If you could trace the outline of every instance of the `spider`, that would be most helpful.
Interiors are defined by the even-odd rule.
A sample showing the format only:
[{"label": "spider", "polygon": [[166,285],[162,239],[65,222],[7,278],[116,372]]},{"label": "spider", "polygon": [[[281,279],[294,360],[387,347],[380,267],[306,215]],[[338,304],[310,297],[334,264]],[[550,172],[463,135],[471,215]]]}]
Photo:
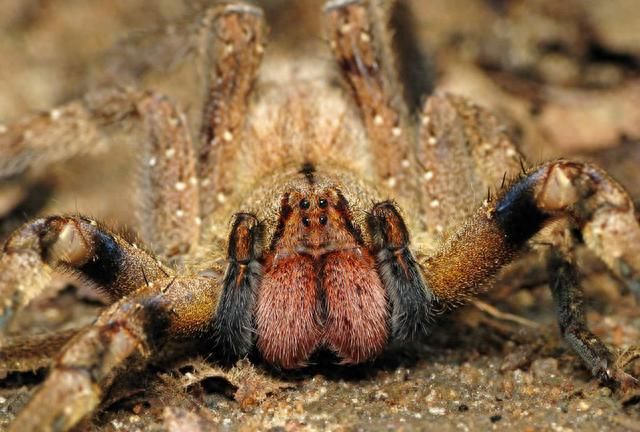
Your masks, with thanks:
[{"label": "spider", "polygon": [[[70,271],[101,288],[114,301],[92,324],[70,337],[53,363],[47,378],[12,423],[10,431],[68,430],[97,408],[114,379],[128,366],[146,364],[171,341],[192,340],[215,358],[240,358],[255,349],[265,361],[281,369],[302,368],[316,351],[328,350],[344,364],[364,363],[376,357],[390,345],[427,333],[437,312],[461,304],[483,290],[499,270],[512,261],[534,235],[553,222],[564,219],[615,275],[634,289],[640,282],[640,231],[631,200],[623,188],[599,168],[585,163],[557,160],[520,172],[521,157],[495,115],[461,97],[436,92],[425,98],[426,87],[412,80],[411,30],[399,25],[396,39],[387,24],[395,6],[360,0],[331,0],[323,8],[324,27],[335,63],[332,67],[309,56],[285,61],[276,53],[265,56],[266,25],[261,8],[241,2],[218,4],[206,15],[211,25],[210,76],[198,146],[193,146],[185,116],[166,96],[128,88],[97,91],[82,99],[3,130],[4,171],[34,163],[40,152],[77,154],[114,121],[139,117],[146,131],[142,162],[143,205],[154,210],[144,216],[140,242],[119,234],[93,219],[77,215],[59,215],[34,219],[9,235],[0,258],[0,292],[4,319],[28,303],[46,285],[52,270]],[[611,351],[587,328],[572,252],[572,235],[552,239],[548,265],[561,333],[596,378],[614,388],[634,386],[637,380],[624,372]],[[499,185],[501,190],[470,211],[465,209],[476,203],[475,192]],[[74,137],[53,142],[51,136]]]}]

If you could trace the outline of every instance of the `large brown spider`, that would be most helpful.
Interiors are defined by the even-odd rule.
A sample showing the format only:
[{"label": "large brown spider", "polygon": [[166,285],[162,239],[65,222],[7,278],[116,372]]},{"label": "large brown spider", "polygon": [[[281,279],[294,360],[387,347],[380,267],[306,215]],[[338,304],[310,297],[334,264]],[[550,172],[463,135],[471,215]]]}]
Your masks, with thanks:
[{"label": "large brown spider", "polygon": [[[46,284],[52,269],[71,271],[102,288],[114,301],[92,325],[72,336],[58,356],[44,382],[13,423],[10,430],[67,430],[98,407],[105,391],[125,366],[143,363],[159,353],[168,341],[191,339],[215,357],[242,357],[255,347],[265,361],[283,369],[301,367],[318,350],[331,350],[345,365],[374,359],[390,344],[428,331],[436,310],[459,305],[480,291],[545,225],[565,218],[617,277],[636,289],[640,281],[640,231],[628,193],[602,170],[587,164],[559,159],[530,169],[505,184],[504,174],[520,170],[520,156],[495,116],[462,98],[438,93],[419,103],[421,86],[408,80],[412,50],[394,49],[386,21],[392,9],[362,0],[332,0],[323,8],[326,31],[338,68],[302,56],[295,64],[268,56],[260,70],[266,35],[261,9],[240,2],[218,5],[208,16],[213,25],[210,82],[197,152],[193,147],[184,115],[166,98],[155,93],[118,89],[103,91],[2,131],[2,147],[12,158],[4,162],[3,171],[30,163],[39,155],[32,150],[78,152],[108,124],[121,118],[139,116],[147,127],[143,183],[154,213],[146,215],[141,235],[150,250],[83,216],[54,216],[32,220],[9,236],[0,259],[0,289],[4,317],[28,303]],[[548,262],[560,328],[566,340],[601,383],[614,387],[634,385],[636,380],[620,369],[608,348],[587,329],[570,246],[557,238]],[[476,212],[464,211],[476,191],[494,187],[503,181],[499,195],[487,198]],[[74,136],[74,142],[51,142],[50,135]]]}]

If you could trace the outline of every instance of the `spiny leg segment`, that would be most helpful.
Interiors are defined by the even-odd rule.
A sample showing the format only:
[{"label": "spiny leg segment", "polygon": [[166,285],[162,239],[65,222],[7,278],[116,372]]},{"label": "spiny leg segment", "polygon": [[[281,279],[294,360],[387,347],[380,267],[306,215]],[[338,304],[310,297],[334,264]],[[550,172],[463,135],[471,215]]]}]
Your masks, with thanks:
[{"label": "spiny leg segment", "polygon": [[[139,287],[104,311],[93,324],[77,333],[67,344],[52,366],[49,376],[12,424],[10,431],[26,431],[50,428],[65,430],[96,409],[103,397],[104,392],[122,368],[141,367],[169,340],[200,340],[207,353],[220,356],[245,354],[252,345],[254,332],[251,313],[260,273],[260,265],[257,261],[260,251],[262,229],[253,215],[238,214],[230,235],[228,256],[229,264],[222,282],[212,275],[178,277],[161,271],[157,276],[144,260],[139,263],[143,280],[138,279]],[[108,253],[114,258],[128,254],[128,244],[109,243]],[[88,278],[92,273],[85,274],[86,268],[79,265],[76,270]],[[124,266],[120,271],[136,271],[135,267]],[[99,238],[106,239],[110,234],[101,231]],[[48,410],[40,409],[46,403]],[[104,261],[102,255],[97,261]]]},{"label": "spiny leg segment", "polygon": [[404,186],[413,183],[413,135],[405,119],[407,114],[394,64],[384,59],[394,59],[385,15],[389,12],[379,8],[373,2],[346,0],[328,1],[324,8],[326,32],[335,57],[341,72],[354,95],[355,101],[361,113],[371,145],[377,176],[385,184],[399,194],[412,189]]},{"label": "spiny leg segment", "polygon": [[35,220],[26,224],[9,237],[3,248],[3,253],[0,257],[0,296],[3,300],[2,313],[8,317],[15,309],[25,305],[41,292],[49,280],[52,269],[65,270],[73,272],[95,284],[113,299],[117,299],[135,290],[144,284],[170,275],[171,271],[135,244],[112,232],[100,227],[95,221],[77,216],[54,216]]},{"label": "spiny leg segment", "polygon": [[208,96],[205,103],[201,128],[201,144],[198,157],[200,182],[202,186],[201,203],[202,218],[206,221],[216,207],[223,203],[232,191],[235,179],[232,167],[236,158],[236,149],[242,138],[241,134],[248,108],[249,98],[262,57],[266,32],[263,14],[261,9],[242,2],[237,2],[221,6],[215,10],[213,40],[209,54],[212,64],[209,68],[208,77]]},{"label": "spiny leg segment", "polygon": [[[502,267],[509,262],[531,237],[551,221],[562,217],[569,218],[581,231],[587,245],[608,265],[611,271],[632,287],[638,283],[640,276],[640,230],[631,200],[622,187],[599,169],[589,164],[561,160],[545,164],[530,172],[507,188],[497,200],[484,206],[456,233],[450,237],[435,255],[421,260],[427,287],[431,288],[438,300],[451,304],[460,303],[474,295]],[[590,332],[582,331],[570,333],[563,327],[563,333],[588,366],[607,385],[627,375],[612,368],[604,375],[598,365],[610,365],[612,355],[601,342],[595,343]],[[572,279],[566,263],[556,260],[550,264],[552,270],[560,272],[554,278],[554,293],[560,312],[567,307],[581,308],[576,292],[580,288]],[[579,313],[573,315],[559,314],[561,327],[568,323],[584,325]],[[579,345],[592,348],[583,349]]]},{"label": "spiny leg segment", "polygon": [[467,297],[477,291],[485,280],[510,260],[523,245],[546,224],[560,217],[569,217],[581,230],[586,243],[609,267],[613,272],[632,287],[640,277],[640,228],[635,218],[632,202],[622,187],[601,170],[589,164],[561,160],[545,164],[531,171],[506,189],[497,200],[485,205],[456,233],[452,235],[435,255],[424,259],[424,265],[429,283],[438,297],[450,301]]},{"label": "spiny leg segment", "polygon": [[138,211],[143,235],[146,243],[152,246],[155,252],[166,259],[173,259],[186,253],[196,247],[199,239],[201,222],[199,204],[199,193],[194,152],[189,130],[185,116],[164,96],[149,94],[136,104],[146,126],[146,144],[144,154],[141,190],[143,194],[141,207]]}]

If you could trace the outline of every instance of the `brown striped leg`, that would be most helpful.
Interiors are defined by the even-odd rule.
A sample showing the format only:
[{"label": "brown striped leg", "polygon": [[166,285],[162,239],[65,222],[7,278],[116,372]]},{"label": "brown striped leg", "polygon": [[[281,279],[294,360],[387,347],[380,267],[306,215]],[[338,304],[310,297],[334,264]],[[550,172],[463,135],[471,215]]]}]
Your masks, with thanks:
[{"label": "brown striped leg", "polygon": [[0,318],[8,320],[16,308],[20,308],[26,305],[46,287],[52,268],[71,271],[94,283],[114,299],[120,298],[144,285],[171,274],[171,270],[162,265],[152,256],[134,244],[98,225],[95,221],[77,216],[55,216],[46,218],[37,219],[24,225],[10,236],[3,248],[0,258]]},{"label": "brown striped leg", "polygon": [[0,374],[5,374],[11,372],[29,372],[44,368],[49,368],[53,360],[63,347],[70,340],[83,329],[70,329],[52,333],[48,332],[40,335],[19,336],[4,338],[0,348]]},{"label": "brown striped leg", "polygon": [[191,338],[206,331],[215,314],[219,292],[216,282],[210,278],[165,278],[147,286],[116,303],[102,313],[95,323],[78,334],[69,342],[56,360],[47,378],[11,424],[9,431],[67,430],[98,407],[106,391],[119,371],[141,366],[170,338]]},{"label": "brown striped leg", "polygon": [[236,2],[220,6],[213,27],[210,57],[212,64],[209,68],[208,95],[205,102],[201,131],[201,145],[198,157],[201,188],[201,206],[202,217],[205,221],[215,208],[224,202],[233,189],[234,180],[232,167],[235,160],[235,153],[239,145],[248,105],[248,101],[262,56],[265,40],[265,24],[261,9],[242,2]]},{"label": "brown striped leg", "polygon": [[[507,264],[532,236],[554,219],[565,217],[570,219],[581,231],[586,244],[607,264],[612,271],[632,288],[640,282],[640,230],[631,200],[622,187],[601,170],[589,164],[561,160],[542,165],[508,187],[498,199],[485,205],[456,233],[449,238],[435,255],[422,261],[426,284],[440,301],[456,304],[468,299],[493,277],[500,268]],[[571,290],[570,285],[564,281],[565,290]]]},{"label": "brown striped leg", "polygon": [[106,135],[109,131],[109,127],[124,119],[131,118],[136,114],[135,103],[139,96],[136,92],[118,89],[108,89],[89,93],[84,98],[73,101],[42,114],[34,115],[12,124],[0,125],[0,177],[6,177],[23,171],[29,167],[40,167],[51,163],[65,160],[80,154],[94,153],[106,150],[107,144]]},{"label": "brown striped leg", "polygon": [[161,256],[169,259],[185,254],[198,243],[201,224],[195,158],[189,129],[184,115],[165,97],[153,94],[149,94],[138,103],[138,109],[144,121],[147,131],[147,142],[145,146],[142,175],[142,204],[140,225],[144,240]]},{"label": "brown striped leg", "polygon": [[407,117],[407,111],[394,67],[387,59],[393,59],[386,15],[388,11],[364,0],[334,0],[325,4],[325,26],[328,39],[341,72],[353,92],[356,104],[360,110],[371,144],[378,178],[398,194],[413,188],[402,187],[414,183],[415,162],[413,158],[413,132],[403,119]]}]

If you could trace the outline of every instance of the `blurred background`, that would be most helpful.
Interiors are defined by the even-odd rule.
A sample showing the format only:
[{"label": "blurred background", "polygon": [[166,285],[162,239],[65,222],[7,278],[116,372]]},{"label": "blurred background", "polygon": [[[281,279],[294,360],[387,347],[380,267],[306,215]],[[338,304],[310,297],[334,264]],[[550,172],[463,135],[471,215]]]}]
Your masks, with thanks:
[{"label": "blurred background", "polygon": [[[449,91],[465,95],[500,114],[531,163],[561,156],[585,158],[600,163],[627,187],[636,201],[640,198],[640,184],[635,167],[640,163],[640,8],[636,0],[565,0],[405,0],[424,61],[416,60],[417,72],[428,76],[433,91]],[[111,85],[129,85],[160,90],[174,97],[188,112],[194,128],[198,126],[202,89],[198,64],[197,42],[201,12],[207,2],[181,2],[169,0],[64,0],[4,0],[0,2],[0,123],[10,123],[33,112],[44,111],[84,94],[88,90]],[[45,179],[37,171],[24,174],[18,183],[13,178],[0,183],[0,236],[15,226],[15,208],[27,215],[38,209],[45,212],[78,211],[116,221],[130,220],[132,194],[121,192],[133,190],[135,143],[116,139],[107,157],[83,157],[47,168]],[[321,42],[322,32],[319,23],[320,0],[257,2],[265,8],[270,23],[272,44],[295,52],[296,45]],[[31,202],[27,202],[25,184],[32,188]],[[56,197],[36,200],[55,189]],[[110,179],[97,184],[91,178]],[[109,199],[115,191],[117,199]]]}]

